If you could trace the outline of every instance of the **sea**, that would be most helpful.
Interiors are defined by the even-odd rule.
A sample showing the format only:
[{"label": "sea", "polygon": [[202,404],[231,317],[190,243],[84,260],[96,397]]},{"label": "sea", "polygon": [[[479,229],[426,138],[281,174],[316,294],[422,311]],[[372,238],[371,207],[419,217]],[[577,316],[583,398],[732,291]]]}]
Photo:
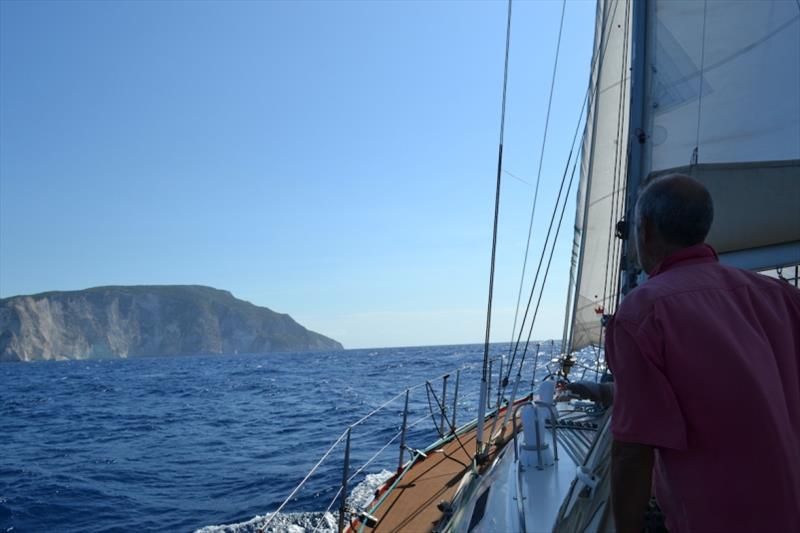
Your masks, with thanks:
[{"label": "sea", "polygon": [[[483,352],[482,344],[304,353],[162,357],[0,364],[0,532],[55,531],[91,533],[125,531],[276,532],[335,531],[341,493],[347,428],[351,425],[347,496],[348,509],[366,510],[376,489],[398,468],[406,389],[409,397],[406,445],[422,450],[453,425],[458,426],[476,417]],[[532,382],[555,370],[558,344],[542,343],[531,346],[520,369],[521,354],[517,354],[506,397],[519,376],[518,397],[531,392]],[[493,344],[490,350],[493,362],[490,398],[495,401],[502,355],[507,374],[509,345]]]}]

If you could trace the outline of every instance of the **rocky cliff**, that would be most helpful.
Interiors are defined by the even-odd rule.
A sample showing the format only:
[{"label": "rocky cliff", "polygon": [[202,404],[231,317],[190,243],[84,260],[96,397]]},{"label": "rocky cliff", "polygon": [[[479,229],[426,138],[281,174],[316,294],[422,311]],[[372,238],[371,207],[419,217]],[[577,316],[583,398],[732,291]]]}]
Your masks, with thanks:
[{"label": "rocky cliff", "polygon": [[286,351],[338,350],[343,347],[336,341],[306,329],[286,314],[281,314],[236,298],[229,292],[202,286],[112,286],[75,291],[53,292],[0,299],[0,361],[62,360],[167,355],[258,353]]}]

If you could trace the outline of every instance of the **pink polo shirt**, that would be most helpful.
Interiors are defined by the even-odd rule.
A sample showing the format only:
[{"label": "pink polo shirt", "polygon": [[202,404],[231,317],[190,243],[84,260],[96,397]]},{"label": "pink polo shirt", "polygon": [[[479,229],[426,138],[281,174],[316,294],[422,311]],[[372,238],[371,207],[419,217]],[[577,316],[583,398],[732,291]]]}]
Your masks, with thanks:
[{"label": "pink polo shirt", "polygon": [[665,259],[649,279],[625,298],[607,329],[606,357],[615,379],[612,431],[618,441],[650,445],[656,448],[655,485],[657,498],[665,515],[670,532],[800,532],[800,291],[783,281],[721,265],[712,247],[702,244],[679,251]]}]

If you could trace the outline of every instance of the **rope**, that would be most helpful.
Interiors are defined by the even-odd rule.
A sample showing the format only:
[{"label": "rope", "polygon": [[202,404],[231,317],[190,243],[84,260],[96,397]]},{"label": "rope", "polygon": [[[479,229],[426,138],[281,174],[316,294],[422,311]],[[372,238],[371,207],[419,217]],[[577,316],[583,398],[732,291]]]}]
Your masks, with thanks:
[{"label": "rope", "polygon": [[[330,510],[338,498],[341,493],[341,486],[328,506],[322,514],[323,518]],[[316,533],[322,524],[321,520],[315,527],[312,531],[312,533]],[[266,525],[265,525],[258,531],[265,531]]]},{"label": "rope", "polygon": [[[353,428],[360,425],[375,414],[383,409],[388,405],[406,394],[405,390],[391,398],[379,406],[373,409],[373,410],[351,425]],[[417,385],[417,386],[409,388],[408,390],[412,390],[419,387],[421,385]]]},{"label": "rope", "polygon": [[523,361],[528,348],[532,334],[533,329],[543,295],[544,289],[551,265],[557,240],[566,210],[566,206],[574,179],[578,159],[576,156],[572,169],[568,187],[565,195],[558,222],[554,239],[551,247],[549,256],[537,302],[531,322],[523,353]]},{"label": "rope", "polygon": [[[367,420],[393,402],[406,394],[406,390],[411,391],[423,386],[428,382],[424,382],[413,386],[409,387],[380,405],[351,425],[353,428],[360,425]],[[465,364],[455,370],[460,371],[469,370],[469,364]],[[434,380],[442,379],[446,375],[450,374],[454,371],[450,371],[435,377]]]},{"label": "rope", "polygon": [[[563,24],[565,16],[566,0],[563,0],[555,55],[550,87],[543,137],[540,152],[534,196],[530,219],[523,264],[512,330],[511,343],[513,343],[518,317],[519,306],[524,282],[529,251],[531,240],[534,218],[537,202],[540,180],[547,137],[555,83],[563,28]],[[509,348],[509,355],[511,352],[511,345]]]},{"label": "rope", "polygon": [[[618,142],[615,150],[613,171],[614,179],[611,198],[611,207],[609,211],[609,222],[604,279],[603,298],[601,304],[605,312],[606,308],[610,311],[609,299],[608,294],[613,291],[615,265],[611,265],[611,261],[616,257],[617,249],[615,235],[615,221],[619,218],[618,205],[618,198],[625,195],[620,194],[623,175],[619,161],[624,158],[623,149],[627,148],[627,143]],[[623,68],[620,72],[617,123],[617,140],[622,139],[623,121],[623,115],[627,92],[624,81],[626,76],[627,70]],[[628,33],[626,30],[623,40],[623,65],[627,65]],[[624,27],[628,28],[630,17],[630,4],[626,4],[626,8],[624,20]],[[610,266],[611,276],[608,275]]]},{"label": "rope", "polygon": [[427,382],[426,390],[426,394],[429,410],[430,416],[438,435],[443,438],[443,435],[436,421],[436,415],[434,412],[433,407],[431,402],[430,393],[429,391],[432,390],[432,386]]},{"label": "rope", "polygon": [[[362,465],[348,480],[348,484],[353,481],[354,478],[361,473],[395,441],[402,434],[402,430],[395,434],[384,446]],[[328,506],[323,513],[324,514],[328,513],[339,497],[341,493],[341,485],[340,487]],[[424,415],[412,423],[406,425],[406,430],[411,429],[428,418],[428,415]],[[321,524],[318,524],[312,532],[313,533],[317,531]],[[265,525],[261,527],[266,527],[266,523]]]},{"label": "rope", "polygon": [[[358,469],[348,480],[348,485],[361,473],[396,440],[402,435],[402,430],[395,434],[392,438]],[[328,513],[341,494],[342,490],[341,486],[323,513],[323,516]],[[406,426],[406,430],[427,419],[427,414],[413,423]],[[319,522],[312,532],[315,533],[321,525]]]},{"label": "rope", "polygon": [[[516,357],[529,313],[535,290],[552,230],[556,215],[563,191],[570,164],[572,161],[579,130],[580,119],[574,133],[571,147],[562,177],[557,198],[551,216],[546,237],[539,260],[530,294],[523,317],[523,319],[514,348],[509,368],[509,372],[503,381],[506,384]],[[581,111],[579,118],[582,117],[588,100],[588,92],[587,92]],[[555,246],[555,238],[552,245]],[[577,165],[573,165],[573,170],[576,166]],[[574,162],[577,163],[577,157]],[[566,202],[567,196],[564,197]],[[543,291],[544,285],[541,288]]]},{"label": "rope", "polygon": [[[590,83],[586,90],[583,102],[576,126],[571,149],[564,170],[564,175],[562,178],[562,186],[570,164],[575,144],[582,120],[583,115],[588,103],[589,99],[594,97],[598,88],[599,80],[599,74],[595,84]],[[521,339],[526,319],[533,296],[538,276],[538,267],[537,274],[534,279],[534,283],[531,289],[531,293],[528,302],[514,350],[512,361],[516,355]],[[596,65],[600,64],[604,58],[610,39],[606,38],[605,41],[600,43],[601,49],[599,54],[592,58],[591,70],[593,71]],[[605,30],[602,35],[607,35],[614,20],[619,1],[617,1],[610,16],[605,23]],[[545,253],[545,248],[548,241],[546,238],[539,265],[540,267]],[[555,208],[551,220],[551,225],[556,212]],[[555,202],[558,203],[559,199]]]},{"label": "rope", "polygon": [[345,437],[348,431],[346,429],[312,468],[298,485],[282,503],[274,513],[273,512],[265,524],[261,527],[266,530],[267,526],[273,521],[274,517],[278,515],[306,482],[316,471],[322,463]]},{"label": "rope", "polygon": [[[609,223],[604,277],[603,298],[600,304],[603,314],[612,312],[610,299],[616,294],[614,287],[618,280],[618,266],[621,261],[617,260],[612,264],[612,260],[619,257],[619,249],[618,244],[620,240],[615,238],[615,222],[619,217],[618,205],[620,198],[626,195],[620,194],[625,182],[625,177],[621,169],[621,160],[627,161],[627,150],[623,153],[623,149],[627,148],[629,144],[618,142],[622,139],[623,123],[622,119],[627,92],[624,81],[627,70],[623,68],[620,72],[617,123],[617,144],[614,155],[613,180],[611,200],[611,207],[609,211]],[[623,38],[623,65],[627,65],[628,49],[628,32],[626,31]],[[623,26],[629,27],[630,15],[630,4],[626,4]],[[602,345],[605,330],[602,321],[597,345]],[[595,364],[599,372],[600,354],[598,350]]]},{"label": "rope", "polygon": [[[628,158],[630,151],[631,136],[628,134],[628,144],[619,143],[618,149],[622,151],[623,147],[627,148],[622,156],[623,160],[619,168],[620,180],[619,187],[617,190],[617,202],[615,219],[619,220],[621,214],[627,213],[627,194],[622,194],[622,191],[627,191],[627,178]],[[612,278],[617,285],[616,296],[609,304],[609,312],[614,313],[618,304],[620,295],[619,287],[620,279],[620,270],[622,266],[621,258],[622,248],[622,239],[615,239],[613,255],[617,259],[612,267]],[[628,64],[628,57],[630,32],[626,32],[624,37],[623,54],[623,64]],[[625,24],[626,28],[630,24],[631,10],[631,6],[627,4],[626,9]],[[627,88],[623,84],[623,101],[628,101]],[[620,77],[620,84],[624,83],[624,71]],[[620,126],[619,135],[621,138],[622,130]],[[612,228],[615,234],[615,228]]]},{"label": "rope", "polygon": [[[262,527],[265,529],[272,521],[277,514],[281,512],[284,508],[317,470],[320,466],[328,457],[336,447],[346,437],[347,431],[344,431],[339,437],[328,449],[290,494],[272,514]],[[360,425],[390,404],[405,394],[405,390],[396,395],[383,403],[348,427],[353,428]],[[426,415],[406,427],[407,429],[415,426],[423,420],[427,419],[429,415]],[[410,387],[406,390],[413,390],[427,384],[427,381]],[[457,369],[462,371],[467,370],[470,365],[466,364]],[[434,379],[441,379],[445,375],[452,373],[452,371],[444,374]],[[393,441],[391,441],[381,450],[383,450]],[[339,495],[337,492],[337,499]]]},{"label": "rope", "polygon": [[533,185],[526,180],[516,175],[505,169],[503,169],[503,172],[513,178],[529,186]]}]

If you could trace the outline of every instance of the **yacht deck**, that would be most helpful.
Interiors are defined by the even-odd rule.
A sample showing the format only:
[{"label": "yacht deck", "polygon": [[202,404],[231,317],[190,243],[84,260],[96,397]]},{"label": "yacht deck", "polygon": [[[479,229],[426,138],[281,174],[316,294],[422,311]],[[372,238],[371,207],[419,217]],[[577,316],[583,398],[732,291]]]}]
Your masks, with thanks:
[{"label": "yacht deck", "polygon": [[[397,476],[390,479],[376,495],[376,500],[369,513],[378,520],[377,525],[371,529],[357,520],[351,523],[350,531],[401,532],[420,532],[433,530],[444,515],[438,504],[443,501],[449,503],[453,498],[461,480],[471,467],[472,458],[476,448],[476,427],[474,425],[435,449],[425,452],[427,457],[418,457],[416,461]],[[492,448],[488,458],[484,465],[489,466],[503,446],[513,436],[511,420]],[[494,417],[490,417],[485,423],[485,436],[491,429]],[[498,413],[501,417],[505,415],[505,407]],[[498,421],[496,432],[500,425]]]}]

